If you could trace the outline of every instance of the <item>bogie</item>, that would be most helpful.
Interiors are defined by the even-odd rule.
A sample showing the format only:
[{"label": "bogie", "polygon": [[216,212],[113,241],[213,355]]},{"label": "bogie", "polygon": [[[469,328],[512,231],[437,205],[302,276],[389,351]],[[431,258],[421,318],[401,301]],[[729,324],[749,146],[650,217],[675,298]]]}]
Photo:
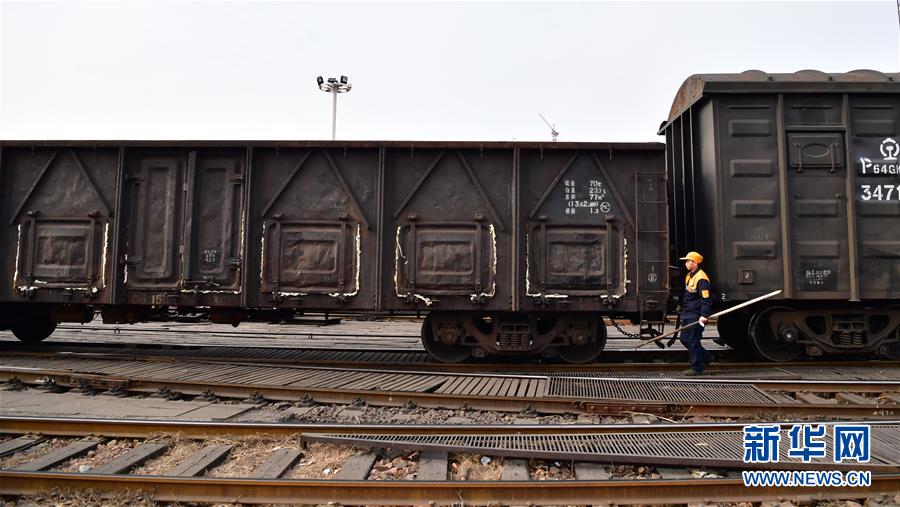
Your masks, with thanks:
[{"label": "bogie", "polygon": [[606,344],[606,328],[602,317],[583,313],[521,313],[431,312],[422,327],[422,339],[424,347],[436,359],[446,362],[458,362],[472,357],[515,358],[539,356],[545,358],[557,358],[570,363],[588,363],[597,359]]}]

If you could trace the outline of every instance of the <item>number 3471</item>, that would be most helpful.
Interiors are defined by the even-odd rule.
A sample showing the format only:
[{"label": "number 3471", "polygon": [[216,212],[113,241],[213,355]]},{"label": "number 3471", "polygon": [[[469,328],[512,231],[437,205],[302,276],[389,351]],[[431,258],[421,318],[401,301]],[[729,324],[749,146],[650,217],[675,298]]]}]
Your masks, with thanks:
[{"label": "number 3471", "polygon": [[860,187],[860,198],[865,201],[872,200],[890,200],[895,199],[900,200],[900,185],[883,184],[879,185],[874,185],[862,184]]}]

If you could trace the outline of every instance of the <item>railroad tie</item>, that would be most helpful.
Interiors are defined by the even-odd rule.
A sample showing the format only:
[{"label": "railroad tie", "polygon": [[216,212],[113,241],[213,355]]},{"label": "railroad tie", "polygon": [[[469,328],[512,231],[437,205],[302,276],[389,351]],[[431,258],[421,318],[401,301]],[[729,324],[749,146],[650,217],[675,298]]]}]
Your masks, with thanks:
[{"label": "railroad tie", "polygon": [[865,405],[876,404],[876,400],[869,399],[859,395],[851,393],[838,392],[834,395],[839,401],[843,401],[850,404]]},{"label": "railroad tie", "polygon": [[682,468],[664,467],[656,467],[656,470],[659,474],[661,479],[675,479],[680,480],[693,478],[689,469]]},{"label": "railroad tie", "polygon": [[823,398],[815,394],[807,392],[796,392],[795,395],[797,399],[805,403],[812,404],[833,404],[835,400]]},{"label": "railroad tie", "polygon": [[423,450],[420,454],[418,469],[416,480],[425,481],[443,481],[447,480],[448,459],[448,452],[439,450]]},{"label": "railroad tie", "polygon": [[251,474],[251,478],[262,479],[277,479],[299,459],[302,455],[299,450],[288,448],[282,448],[273,453],[264,463],[255,468]]},{"label": "railroad tie", "polygon": [[774,392],[768,392],[767,395],[771,397],[776,403],[781,404],[798,404],[801,402],[796,399],[786,395]]},{"label": "railroad tie", "polygon": [[168,448],[168,444],[160,442],[153,442],[151,443],[143,443],[120,456],[93,469],[90,473],[103,474],[120,474],[129,472],[133,468],[140,465],[149,459],[159,455]]},{"label": "railroad tie", "polygon": [[574,467],[576,479],[586,481],[595,481],[608,480],[610,479],[610,475],[605,466],[597,463],[583,462],[576,462]]},{"label": "railroad tie", "polygon": [[230,452],[233,447],[229,445],[211,445],[202,449],[185,460],[172,470],[164,474],[166,476],[182,476],[189,477],[198,476],[222,462]]},{"label": "railroad tie", "polygon": [[530,476],[528,462],[522,459],[511,459],[504,461],[504,466],[501,475],[501,481],[526,481],[530,480]]},{"label": "railroad tie", "polygon": [[43,437],[21,437],[9,440],[0,444],[0,457],[4,457],[8,455],[13,454],[31,446],[43,440]]},{"label": "railroad tie", "polygon": [[371,469],[377,457],[374,453],[368,453],[353,456],[347,460],[341,468],[332,479],[339,480],[366,480]]},{"label": "railroad tie", "polygon": [[72,458],[85,453],[95,448],[105,440],[101,438],[87,438],[72,443],[60,449],[22,464],[14,468],[14,470],[23,471],[39,471],[51,468]]}]

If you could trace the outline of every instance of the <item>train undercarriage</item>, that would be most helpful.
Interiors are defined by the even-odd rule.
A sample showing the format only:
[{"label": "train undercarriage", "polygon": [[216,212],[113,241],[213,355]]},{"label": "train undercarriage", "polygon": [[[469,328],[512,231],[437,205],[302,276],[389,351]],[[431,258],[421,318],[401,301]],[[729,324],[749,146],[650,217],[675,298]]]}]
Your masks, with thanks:
[{"label": "train undercarriage", "polygon": [[551,358],[557,357],[568,363],[588,363],[597,359],[605,346],[607,337],[605,324],[602,315],[587,313],[517,313],[431,312],[425,320],[422,329],[423,345],[433,357],[445,362],[461,362],[471,357],[523,355]]},{"label": "train undercarriage", "polygon": [[737,350],[751,352],[763,359],[778,362],[791,361],[804,356],[811,357],[844,354],[867,354],[900,359],[900,305],[895,304],[867,307],[842,305],[814,306],[792,304],[786,302],[764,307],[755,307],[749,312],[735,312],[724,316],[718,320],[719,340]]},{"label": "train undercarriage", "polygon": [[[727,314],[717,321],[718,342],[749,355],[773,362],[785,362],[801,358],[837,355],[866,355],[900,359],[900,304],[890,303],[868,307],[843,305],[815,306],[782,302],[767,306],[755,306],[746,311]],[[498,357],[539,357],[573,363],[591,363],[601,355],[607,340],[606,325],[602,314],[583,312],[481,312],[433,311],[426,316],[421,331],[423,346],[436,359],[443,362],[462,362],[471,358]],[[0,329],[9,329],[23,343],[36,344],[51,335],[59,322],[90,322],[94,316],[94,308],[75,305],[14,305],[3,309]],[[255,311],[187,308],[156,308],[154,313],[145,308],[131,307],[103,307],[102,312],[104,322],[131,323],[149,320],[170,320],[173,312],[201,316],[214,322],[237,324],[242,321],[282,322],[290,320],[292,313],[278,310],[259,310]],[[641,329],[641,338],[649,338],[661,332],[658,327],[646,326]]]}]

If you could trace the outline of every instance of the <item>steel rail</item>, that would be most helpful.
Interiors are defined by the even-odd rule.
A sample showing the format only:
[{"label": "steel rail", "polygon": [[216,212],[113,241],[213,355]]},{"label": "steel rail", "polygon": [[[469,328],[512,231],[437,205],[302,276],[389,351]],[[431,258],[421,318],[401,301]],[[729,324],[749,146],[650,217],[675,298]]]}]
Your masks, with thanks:
[{"label": "steel rail", "polygon": [[[217,436],[249,436],[263,434],[277,436],[289,436],[307,433],[335,433],[369,435],[395,435],[401,433],[411,435],[439,435],[451,433],[460,435],[499,436],[520,434],[539,435],[602,434],[630,432],[635,433],[676,433],[700,431],[715,431],[740,430],[746,424],[729,422],[662,424],[575,424],[553,425],[534,424],[498,425],[468,424],[463,425],[303,423],[223,422],[89,418],[69,417],[0,416],[0,434],[38,434],[76,437],[92,435],[101,435],[118,438],[145,438],[162,433],[178,433],[190,438],[201,438]],[[835,424],[843,422],[860,422],[851,420],[810,420],[803,424]],[[877,424],[900,424],[900,419],[894,420],[879,420]],[[766,422],[766,424],[779,424],[786,430],[793,422]]]},{"label": "steel rail", "polygon": [[[686,361],[667,363],[650,362],[592,363],[588,364],[491,362],[439,363],[429,360],[424,362],[390,363],[350,360],[335,360],[288,358],[245,358],[204,354],[202,348],[220,348],[210,345],[198,346],[196,351],[193,347],[177,346],[170,348],[158,348],[122,347],[121,353],[113,352],[90,352],[91,348],[118,348],[121,344],[109,343],[89,344],[72,342],[76,350],[42,350],[38,349],[12,350],[0,349],[0,355],[26,355],[34,357],[56,357],[62,353],[67,357],[117,358],[126,354],[131,359],[164,361],[185,359],[176,353],[169,355],[164,353],[169,350],[191,352],[191,360],[265,365],[294,366],[313,365],[323,367],[364,367],[370,369],[392,369],[427,368],[442,372],[512,373],[526,371],[532,374],[550,374],[608,372],[641,372],[649,370],[678,371],[685,368]],[[900,361],[890,360],[873,360],[859,361],[844,360],[840,361],[796,361],[781,363],[751,361],[747,362],[713,362],[708,371],[767,369],[783,375],[795,375],[783,369],[795,367],[840,368],[900,368]],[[307,347],[294,349],[315,352],[338,352],[368,354],[426,354],[421,350],[368,348],[356,349]],[[666,349],[665,356],[684,355],[686,351]],[[625,356],[635,351],[627,350],[612,350],[604,352]],[[270,347],[234,347],[238,349],[270,349]],[[638,352],[638,355],[648,355],[655,350]],[[49,348],[64,346],[50,343]],[[729,355],[732,351],[726,350],[721,352]]]},{"label": "steel rail", "polygon": [[[819,417],[823,416],[884,419],[900,416],[900,404],[858,405],[784,403],[741,403],[658,401],[609,399],[541,397],[509,397],[474,395],[437,394],[420,392],[314,388],[306,386],[274,386],[268,385],[180,381],[176,380],[141,380],[111,375],[99,375],[47,370],[5,369],[0,369],[0,380],[18,379],[28,383],[40,383],[50,376],[57,385],[74,388],[85,386],[100,389],[119,388],[130,392],[153,393],[164,388],[195,396],[211,392],[217,396],[229,398],[245,398],[258,395],[270,400],[296,401],[307,397],[318,403],[350,404],[362,400],[373,405],[402,407],[411,404],[428,408],[450,408],[467,407],[480,410],[513,411],[532,410],[547,414],[576,413],[614,415],[641,413],[672,416],[692,414],[725,417],[745,417],[763,414],[778,414],[788,416]],[[803,391],[810,391],[810,386],[804,386]]]},{"label": "steel rail", "polygon": [[[592,364],[580,364],[532,362],[483,362],[441,363],[433,361],[430,357],[420,361],[379,362],[351,359],[289,358],[259,358],[220,356],[213,354],[205,354],[201,351],[191,351],[191,358],[199,360],[276,365],[312,365],[342,367],[393,368],[427,367],[444,372],[507,372],[513,370],[549,373],[553,372],[566,373],[591,372],[603,369],[616,369],[624,371],[642,371],[647,368],[680,370],[687,366],[687,352],[682,350],[662,351],[649,350],[636,353],[630,350],[607,351],[605,359]],[[34,357],[56,357],[60,354],[79,357],[127,357],[134,359],[160,361],[184,358],[176,353],[166,355],[167,348],[149,349],[137,348],[118,351],[93,352],[82,344],[77,344],[82,346],[64,350],[6,349],[0,348],[0,356],[7,354],[26,355]],[[328,352],[368,354],[374,355],[391,354],[426,355],[425,350],[385,349],[326,349],[313,347],[293,349],[314,354]],[[731,368],[738,369],[761,368],[774,368],[772,363],[715,362],[710,368]],[[664,363],[652,362],[655,358],[669,361]],[[106,348],[108,344],[97,344],[95,348]],[[857,367],[868,367],[866,363],[856,363]],[[803,363],[804,366],[819,366],[819,364]],[[175,351],[188,352],[186,347]],[[270,348],[266,347],[245,347],[249,348]]]},{"label": "steel rail", "polygon": [[[558,373],[582,374],[603,371],[641,372],[649,370],[664,370],[681,371],[688,365],[686,351],[676,351],[662,355],[652,355],[642,352],[638,358],[629,351],[615,351],[606,361],[589,364],[514,362],[488,362],[440,363],[429,360],[405,360],[382,362],[359,359],[330,359],[295,357],[273,358],[221,356],[200,351],[189,355],[192,360],[240,364],[267,365],[283,367],[294,366],[308,366],[403,370],[419,368],[428,368],[433,371],[460,373],[505,373],[522,372],[547,374]],[[42,351],[32,350],[0,350],[0,356],[11,355],[52,358],[63,355],[69,357],[110,358],[124,357],[149,361],[166,361],[183,359],[188,356],[177,353],[166,355],[164,348],[155,353],[140,349],[126,350],[119,352],[95,352],[88,350]],[[725,362],[717,362],[710,366],[710,371],[723,370],[775,369],[773,364]],[[381,350],[376,349],[354,349],[343,352],[375,355],[409,353],[410,356],[427,354],[423,351]],[[870,368],[875,366],[864,363],[849,364],[850,367]],[[825,362],[821,365],[807,363],[794,366],[830,367]],[[305,349],[317,352],[323,349]],[[665,363],[650,361],[662,359]],[[900,366],[899,362],[888,366]],[[339,348],[331,350],[341,352]]]},{"label": "steel rail", "polygon": [[31,495],[50,490],[99,490],[108,495],[140,491],[160,501],[227,503],[258,503],[323,504],[329,502],[356,505],[451,504],[467,503],[472,504],[504,503],[519,504],[592,504],[602,503],[635,504],[781,500],[787,498],[798,500],[849,499],[896,493],[900,488],[900,474],[873,474],[871,487],[826,489],[777,487],[745,488],[741,479],[721,478],[671,480],[662,479],[585,481],[375,481],[309,480],[264,480],[229,478],[82,474],[78,473],[0,471],[0,491],[5,495]]}]

